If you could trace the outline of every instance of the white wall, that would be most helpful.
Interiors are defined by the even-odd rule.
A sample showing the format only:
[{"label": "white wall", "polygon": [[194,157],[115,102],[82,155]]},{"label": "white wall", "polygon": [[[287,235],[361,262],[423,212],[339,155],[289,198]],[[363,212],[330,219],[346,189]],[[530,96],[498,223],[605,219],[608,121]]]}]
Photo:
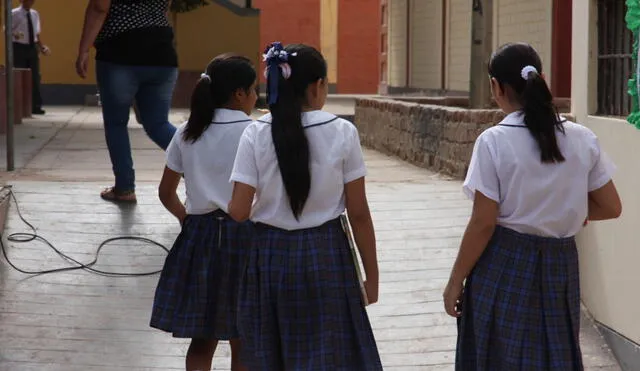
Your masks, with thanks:
[{"label": "white wall", "polygon": [[405,86],[406,82],[407,47],[407,2],[410,0],[390,0],[388,3],[388,15],[389,19],[388,32],[388,85],[393,86]]},{"label": "white wall", "polygon": [[443,17],[442,0],[410,0],[411,15],[411,34],[410,38],[411,42],[411,69],[410,86],[415,88],[430,89],[441,89],[442,55],[442,28]]},{"label": "white wall", "polygon": [[572,88],[572,110],[578,121],[592,129],[598,136],[603,149],[607,152],[618,167],[614,180],[619,191],[623,202],[623,214],[620,219],[613,221],[591,223],[578,237],[583,301],[597,320],[635,342],[640,344],[640,321],[637,317],[640,306],[640,241],[636,233],[640,228],[640,149],[640,130],[629,124],[622,118],[606,118],[593,115],[596,106],[597,68],[596,54],[597,50],[596,15],[595,0],[574,0],[573,5]]}]

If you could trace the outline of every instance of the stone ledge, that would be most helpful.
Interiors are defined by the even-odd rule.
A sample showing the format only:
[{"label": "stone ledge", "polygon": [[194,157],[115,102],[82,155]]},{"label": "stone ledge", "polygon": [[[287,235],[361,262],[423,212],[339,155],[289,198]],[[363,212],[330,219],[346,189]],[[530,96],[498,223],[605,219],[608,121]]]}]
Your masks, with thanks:
[{"label": "stone ledge", "polygon": [[354,121],[360,133],[362,143],[366,146],[397,157],[422,167],[460,179],[465,176],[475,140],[480,133],[503,118],[504,114],[498,110],[472,110],[455,107],[428,105],[388,99],[357,99],[356,104]]},{"label": "stone ledge", "polygon": [[[378,98],[362,98],[356,100],[354,123],[358,128],[363,145],[409,162],[421,167],[460,179],[465,178],[476,137],[485,130],[501,121],[505,116],[502,111],[495,109],[470,109],[458,107],[426,104],[402,100]],[[569,115],[563,114],[569,121],[574,119]]]}]

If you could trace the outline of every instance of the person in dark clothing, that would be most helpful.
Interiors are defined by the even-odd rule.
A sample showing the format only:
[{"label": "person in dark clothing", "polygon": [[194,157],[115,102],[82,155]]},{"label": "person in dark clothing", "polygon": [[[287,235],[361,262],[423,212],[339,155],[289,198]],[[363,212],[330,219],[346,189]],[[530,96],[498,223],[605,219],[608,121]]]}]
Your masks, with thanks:
[{"label": "person in dark clothing", "polygon": [[83,79],[87,74],[90,48],[94,46],[96,50],[96,74],[102,109],[106,140],[115,178],[115,184],[101,192],[102,199],[117,202],[136,202],[135,187],[135,175],[127,126],[131,108],[136,103],[140,121],[149,137],[162,149],[166,149],[177,130],[168,120],[173,92],[178,74],[178,58],[173,44],[174,34],[168,18],[169,0],[89,0],[87,7],[84,25],[76,62],[76,71]]},{"label": "person in dark clothing", "polygon": [[13,42],[14,64],[14,68],[27,68],[31,69],[32,75],[32,114],[46,114],[42,107],[42,101],[40,89],[41,82],[39,56],[39,52],[45,55],[50,55],[50,49],[42,43],[40,35],[41,30],[40,15],[33,7],[35,0],[21,0],[21,6],[12,10],[12,32]]}]

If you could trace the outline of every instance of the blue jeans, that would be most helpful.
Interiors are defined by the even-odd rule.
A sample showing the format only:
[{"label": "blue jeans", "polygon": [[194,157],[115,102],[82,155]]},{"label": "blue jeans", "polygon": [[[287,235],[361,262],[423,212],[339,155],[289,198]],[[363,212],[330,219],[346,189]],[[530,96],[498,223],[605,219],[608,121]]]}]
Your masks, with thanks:
[{"label": "blue jeans", "polygon": [[172,97],[178,74],[177,68],[171,67],[141,66],[130,66],[97,61],[96,66],[96,73],[101,102],[106,141],[115,177],[115,189],[119,191],[135,190],[135,176],[131,151],[131,147],[127,125],[129,120],[130,110],[135,100],[139,111],[141,122],[148,136],[162,149],[166,149],[172,139],[176,129],[168,120]]}]

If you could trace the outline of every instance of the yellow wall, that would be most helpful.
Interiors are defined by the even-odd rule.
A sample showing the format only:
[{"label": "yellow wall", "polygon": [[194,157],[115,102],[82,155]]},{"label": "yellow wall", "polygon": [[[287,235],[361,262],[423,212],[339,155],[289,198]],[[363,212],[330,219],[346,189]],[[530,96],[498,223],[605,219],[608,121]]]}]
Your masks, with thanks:
[{"label": "yellow wall", "polygon": [[[179,15],[177,38],[180,70],[203,70],[210,60],[218,54],[229,51],[240,53],[252,58],[257,64],[259,60],[259,16],[240,16],[219,5],[213,4],[189,13]],[[51,56],[41,58],[41,69],[43,84],[95,84],[94,63],[90,64],[89,77],[84,81],[76,75],[74,66],[87,0],[42,0],[36,2],[35,8],[40,13],[42,26],[42,39],[52,50]],[[0,43],[0,58],[4,64],[4,39]],[[16,7],[19,2],[14,0]],[[60,8],[63,1],[64,7]]]},{"label": "yellow wall", "polygon": [[177,40],[180,68],[182,70],[199,71],[204,69],[213,57],[226,52],[233,52],[242,54],[253,59],[256,66],[260,63],[260,30],[259,17],[253,16],[240,16],[221,6],[211,3],[212,4],[188,13],[178,15]]},{"label": "yellow wall", "polygon": [[573,22],[572,69],[572,112],[579,122],[592,129],[599,138],[601,145],[618,167],[614,179],[623,203],[623,214],[620,219],[603,222],[592,222],[578,237],[580,260],[582,298],[588,309],[596,320],[635,342],[640,344],[640,322],[637,317],[640,298],[637,294],[640,283],[638,272],[638,263],[640,259],[640,250],[637,238],[638,225],[640,221],[640,210],[637,206],[640,202],[640,174],[638,170],[638,158],[633,152],[640,142],[640,131],[622,118],[603,117],[595,115],[597,87],[597,59],[596,5],[595,0],[582,0],[573,2],[573,19],[581,22]]},{"label": "yellow wall", "polygon": [[327,62],[328,72],[328,78],[330,83],[337,83],[338,39],[338,0],[323,0],[321,3],[321,28],[320,32],[321,38],[321,50]]}]

